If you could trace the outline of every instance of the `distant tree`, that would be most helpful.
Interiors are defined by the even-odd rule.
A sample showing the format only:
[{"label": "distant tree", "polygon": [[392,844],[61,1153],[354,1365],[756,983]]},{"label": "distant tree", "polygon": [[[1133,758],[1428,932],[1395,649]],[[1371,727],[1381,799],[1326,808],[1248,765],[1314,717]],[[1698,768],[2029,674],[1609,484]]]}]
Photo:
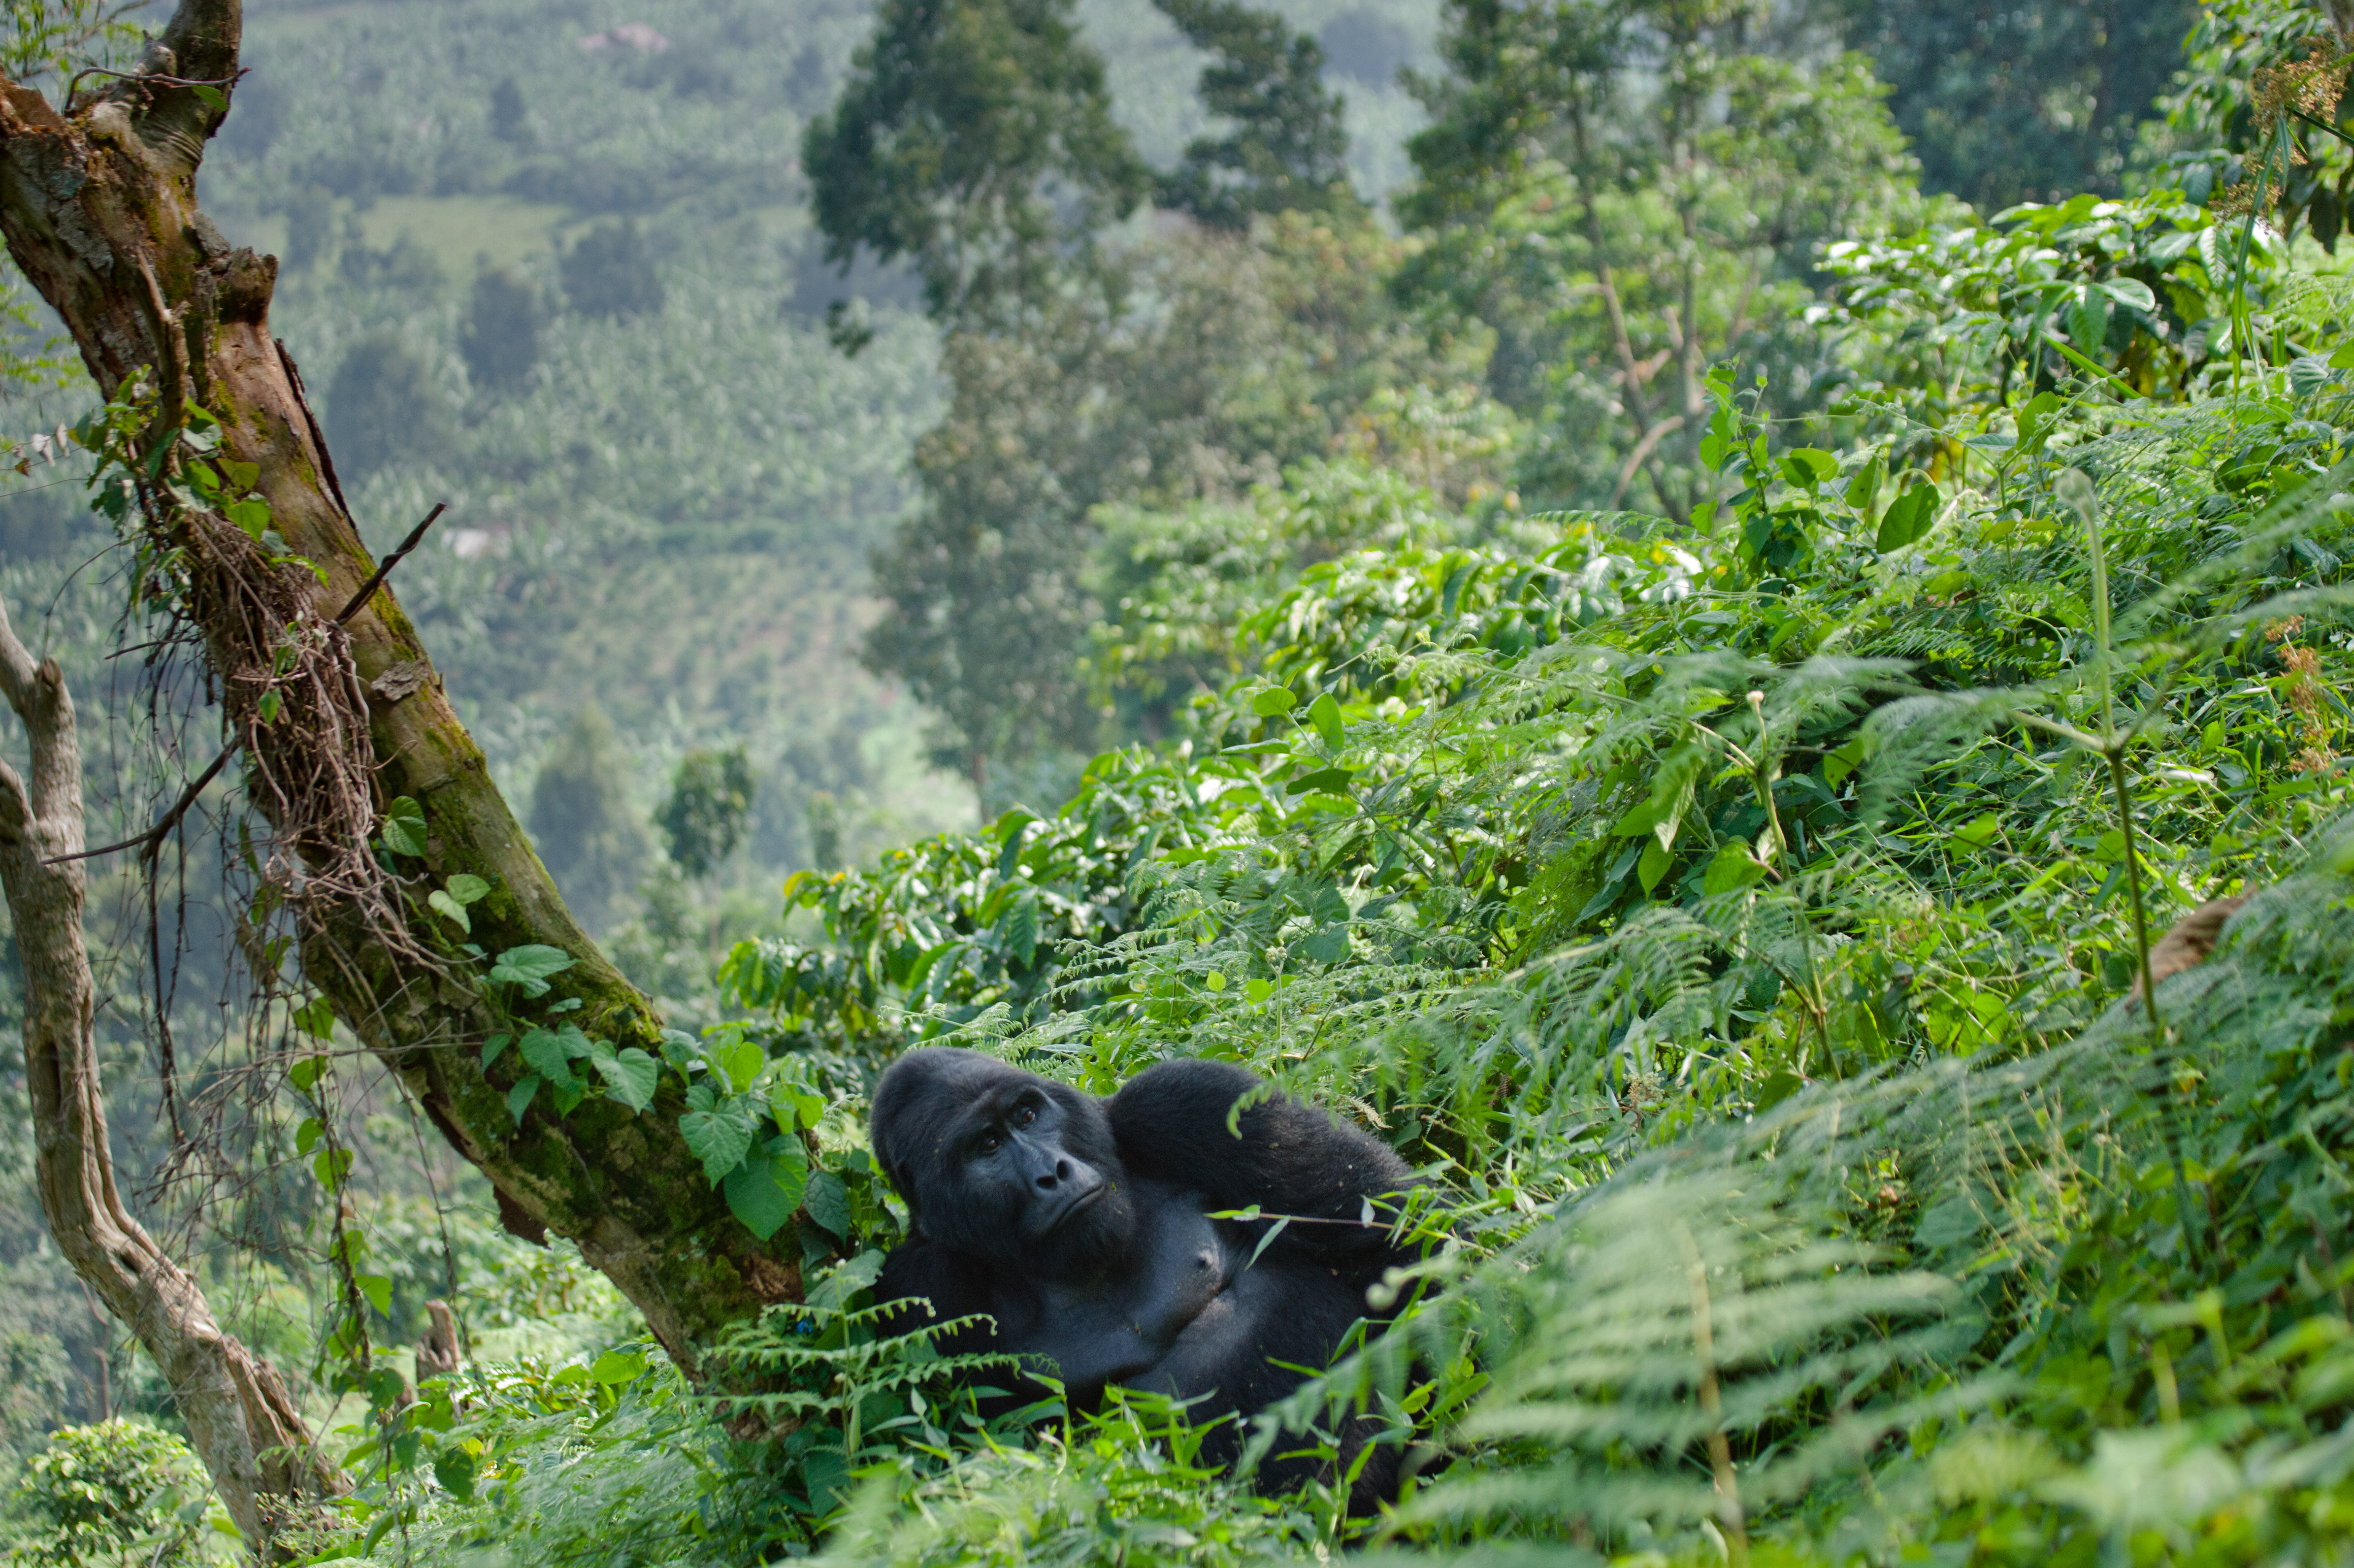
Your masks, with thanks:
[{"label": "distant tree", "polygon": [[509,392],[525,385],[540,356],[543,307],[532,282],[509,270],[484,267],[475,278],[461,345],[468,368],[477,387]]},{"label": "distant tree", "polygon": [[451,439],[451,414],[428,366],[398,334],[388,331],[365,335],[345,355],[329,388],[327,420],[343,472],[355,481],[400,461],[432,461],[446,453]]},{"label": "distant tree", "polygon": [[740,841],[757,785],[745,747],[740,744],[727,747],[688,751],[674,770],[670,791],[655,816],[673,862],[690,878],[710,877],[723,866]]},{"label": "distant tree", "polygon": [[1147,193],[1151,176],[1113,116],[1101,58],[1078,37],[1071,0],[883,0],[872,40],[860,50],[835,108],[808,125],[802,160],[813,185],[813,209],[831,262],[846,268],[863,247],[885,261],[909,256],[924,279],[928,308],[938,322],[1003,331],[1074,283],[1097,281],[1096,233],[1107,221],[1126,217]]},{"label": "distant tree", "polygon": [[315,266],[332,243],[334,236],[334,206],[330,194],[315,185],[301,185],[285,197],[283,209],[288,222],[288,237],[281,262],[288,274],[304,273]]},{"label": "distant tree", "polygon": [[1334,16],[1320,30],[1318,40],[1326,60],[1334,72],[1372,87],[1386,87],[1394,81],[1399,71],[1412,58],[1416,39],[1402,24],[1374,10],[1356,9]]},{"label": "distant tree", "polygon": [[2024,200],[2051,201],[2079,191],[2117,193],[2139,124],[2157,116],[2156,102],[2184,62],[2183,40],[2201,12],[2196,0],[1817,0],[1837,19],[1850,46],[1872,55],[1878,76],[1892,86],[1891,110],[1921,162],[1925,188],[1954,194],[1989,212]]},{"label": "distant tree", "polygon": [[1254,215],[1356,203],[1348,184],[1343,101],[1322,84],[1323,52],[1314,38],[1293,33],[1280,16],[1226,0],[1154,0],[1191,42],[1214,57],[1200,74],[1199,93],[1204,108],[1234,126],[1224,137],[1202,136],[1189,143],[1180,167],[1159,180],[1158,201],[1218,228],[1246,229]]},{"label": "distant tree", "polygon": [[612,726],[594,702],[583,706],[543,762],[534,791],[529,825],[535,848],[585,927],[594,931],[608,926],[617,914],[619,902],[635,888],[649,852],[647,835],[629,800],[629,766]]},{"label": "distant tree", "polygon": [[566,297],[573,311],[588,315],[617,317],[659,314],[666,299],[652,248],[635,222],[614,219],[592,227],[563,256],[560,266]]},{"label": "distant tree", "polygon": [[492,132],[500,140],[517,144],[525,144],[531,140],[527,119],[527,106],[516,79],[512,75],[502,79],[493,90],[490,105],[490,119]]},{"label": "distant tree", "polygon": [[194,1521],[175,1516],[155,1495],[170,1487],[193,1491],[203,1487],[193,1453],[179,1437],[142,1423],[118,1418],[59,1430],[26,1463],[12,1500],[16,1538],[5,1561],[11,1565],[48,1564],[57,1568],[132,1562],[190,1568],[207,1558]]},{"label": "distant tree", "polygon": [[1697,461],[1709,406],[1704,383],[1710,366],[1731,357],[1770,371],[1779,412],[1797,412],[1828,383],[1827,344],[1807,323],[1817,245],[1829,238],[1873,230],[1917,211],[1917,172],[1861,57],[1775,52],[1774,0],[1448,0],[1444,78],[1413,82],[1432,121],[1408,145],[1421,178],[1396,208],[1426,242],[1398,275],[1401,294],[1445,323],[1472,320],[1498,334],[1488,383],[1496,397],[1540,421],[1520,477],[1544,504],[1617,507],[1630,497],[1681,521],[1698,516],[1715,482]]}]

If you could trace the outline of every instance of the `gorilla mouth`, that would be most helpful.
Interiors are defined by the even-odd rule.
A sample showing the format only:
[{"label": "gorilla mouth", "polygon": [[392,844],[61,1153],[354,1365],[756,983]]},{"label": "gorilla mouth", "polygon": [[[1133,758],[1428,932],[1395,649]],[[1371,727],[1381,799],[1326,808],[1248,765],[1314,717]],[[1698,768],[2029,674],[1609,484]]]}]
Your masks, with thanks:
[{"label": "gorilla mouth", "polygon": [[1099,1183],[1077,1192],[1064,1201],[1059,1208],[1048,1216],[1037,1234],[1043,1238],[1053,1234],[1083,1210],[1090,1206],[1103,1197],[1108,1189],[1108,1183]]}]

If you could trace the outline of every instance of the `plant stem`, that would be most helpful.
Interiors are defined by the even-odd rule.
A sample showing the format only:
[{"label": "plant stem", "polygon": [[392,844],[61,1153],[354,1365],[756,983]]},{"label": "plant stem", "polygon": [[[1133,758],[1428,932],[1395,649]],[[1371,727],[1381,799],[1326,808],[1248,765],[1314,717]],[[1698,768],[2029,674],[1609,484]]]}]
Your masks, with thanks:
[{"label": "plant stem", "polygon": [[1691,1299],[1693,1344],[1699,1369],[1699,1397],[1709,1425],[1706,1443],[1711,1463],[1718,1523],[1723,1531],[1729,1568],[1749,1568],[1749,1552],[1744,1520],[1726,1436],[1722,1427],[1722,1400],[1713,1354],[1712,1306],[1705,1263],[1693,1238],[1681,1224],[1674,1228],[1685,1255]]},{"label": "plant stem", "polygon": [[2113,735],[2104,751],[2115,795],[2132,914],[2143,1005],[2151,1022],[2153,1046],[2163,1045],[2165,1030],[2156,1000],[2146,908],[2128,787],[2123,764],[2124,740]]},{"label": "plant stem", "polygon": [[[2146,909],[2132,819],[2130,795],[2123,764],[2126,738],[2112,733],[2103,749],[2115,794],[2134,925],[2142,1004],[2150,1022],[2153,1056],[2162,1054],[2166,1028],[2156,1000]],[[2171,1166],[2179,1224],[2195,1266],[2205,1267],[2203,1232],[2191,1220],[2191,1200],[2171,1097],[2160,1108],[2160,1122]]]}]

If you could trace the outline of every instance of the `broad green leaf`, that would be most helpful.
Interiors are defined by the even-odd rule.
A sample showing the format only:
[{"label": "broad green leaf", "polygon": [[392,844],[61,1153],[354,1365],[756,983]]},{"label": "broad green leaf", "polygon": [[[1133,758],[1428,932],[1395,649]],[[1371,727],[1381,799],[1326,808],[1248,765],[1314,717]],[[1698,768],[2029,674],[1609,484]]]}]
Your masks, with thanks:
[{"label": "broad green leaf", "polygon": [[289,1071],[289,1080],[298,1091],[309,1092],[316,1083],[327,1065],[327,1057],[323,1054],[313,1054],[299,1058]]},{"label": "broad green leaf", "polygon": [[524,1116],[541,1085],[541,1079],[535,1075],[527,1075],[515,1084],[507,1096],[506,1104],[514,1123],[519,1126]]},{"label": "broad green leaf", "polygon": [[402,796],[389,803],[380,832],[385,846],[395,853],[420,859],[426,853],[426,821],[421,807],[412,798]]},{"label": "broad green leaf", "polygon": [[1757,861],[1746,845],[1736,841],[1723,845],[1711,862],[1703,882],[1703,893],[1713,895],[1739,890],[1760,883],[1768,875],[1768,868]]},{"label": "broad green leaf", "polygon": [[1271,687],[1257,693],[1250,700],[1250,708],[1253,714],[1261,717],[1273,717],[1286,713],[1298,704],[1297,694],[1284,687]]},{"label": "broad green leaf", "polygon": [[544,1028],[531,1028],[522,1035],[518,1045],[524,1059],[540,1076],[559,1086],[570,1084],[569,1056],[558,1033]]},{"label": "broad green leaf", "polygon": [[233,459],[220,459],[217,466],[229,482],[240,491],[251,489],[259,480],[260,467],[258,463]]},{"label": "broad green leaf", "polygon": [[852,1232],[846,1185],[839,1174],[829,1171],[819,1171],[809,1174],[801,1202],[815,1223],[837,1237],[848,1240]]},{"label": "broad green leaf", "polygon": [[1849,507],[1859,514],[1869,518],[1877,502],[1878,493],[1884,476],[1882,454],[1875,449],[1869,460],[1851,480],[1844,494],[1844,499]]},{"label": "broad green leaf", "polygon": [[295,1147],[298,1154],[307,1154],[319,1142],[323,1131],[323,1124],[318,1118],[305,1118],[298,1128],[295,1139]]},{"label": "broad green leaf", "polygon": [[764,1242],[775,1234],[801,1205],[808,1182],[806,1155],[797,1138],[781,1135],[769,1139],[765,1149],[755,1150],[724,1181],[724,1194],[735,1216]]},{"label": "broad green leaf", "polygon": [[1935,485],[1924,482],[1906,491],[1890,504],[1880,524],[1875,543],[1878,551],[1884,553],[1911,545],[1928,532],[1944,498]]},{"label": "broad green leaf", "polygon": [[266,502],[256,497],[233,503],[225,509],[228,520],[257,543],[270,527],[272,518],[271,510]]},{"label": "broad green leaf", "polygon": [[436,890],[428,894],[428,905],[435,911],[456,925],[462,930],[471,934],[471,921],[464,906],[445,891]]},{"label": "broad green leaf", "polygon": [[770,1106],[772,1115],[780,1131],[814,1128],[823,1117],[827,1102],[823,1097],[788,1079],[779,1079],[770,1088]]},{"label": "broad green leaf", "polygon": [[1836,475],[1839,464],[1836,455],[1821,450],[1799,448],[1786,453],[1781,463],[1782,475],[1792,484],[1809,490]]},{"label": "broad green leaf", "polygon": [[1350,949],[1348,927],[1344,924],[1332,924],[1322,927],[1299,943],[1299,951],[1307,958],[1319,963],[1335,963],[1346,957]]},{"label": "broad green leaf", "polygon": [[1288,794],[1297,794],[1310,791],[1336,793],[1351,789],[1355,780],[1355,775],[1348,769],[1341,768],[1328,768],[1305,774],[1288,781],[1284,788]]},{"label": "broad green leaf", "polygon": [[1670,866],[1671,856],[1669,848],[1656,838],[1646,843],[1637,867],[1637,875],[1647,894],[1654,891]]},{"label": "broad green leaf", "polygon": [[461,873],[451,877],[445,885],[448,895],[460,905],[470,906],[485,897],[490,890],[490,884],[481,876]]},{"label": "broad green leaf", "polygon": [[527,998],[544,995],[549,991],[548,978],[571,968],[577,961],[563,949],[542,944],[532,944],[507,949],[497,956],[488,978],[494,982],[517,985]]},{"label": "broad green leaf", "polygon": [[660,1079],[660,1065],[643,1050],[633,1046],[615,1052],[609,1046],[589,1058],[607,1085],[609,1097],[629,1107],[634,1112],[642,1112],[652,1103]]},{"label": "broad green leaf", "polygon": [[2138,280],[2127,277],[2116,277],[2102,281],[2099,287],[2116,302],[2146,313],[2154,313],[2158,305],[2157,296],[2147,284]]},{"label": "broad green leaf", "polygon": [[378,1313],[389,1316],[391,1304],[391,1281],[388,1277],[377,1274],[354,1274],[354,1284]]},{"label": "broad green leaf", "polygon": [[440,1450],[433,1461],[434,1478],[441,1488],[462,1504],[472,1501],[478,1468],[477,1461],[462,1448],[453,1446]]},{"label": "broad green leaf", "polygon": [[745,1098],[740,1096],[717,1103],[711,1109],[690,1111],[681,1118],[681,1133],[691,1152],[703,1162],[708,1181],[716,1187],[742,1162],[754,1139],[756,1126],[753,1113]]},{"label": "broad green leaf", "polygon": [[1802,1079],[1787,1070],[1779,1070],[1768,1075],[1760,1086],[1754,1106],[1755,1111],[1761,1113],[1794,1095],[1805,1086]]},{"label": "broad green leaf", "polygon": [[725,1078],[730,1089],[739,1094],[750,1089],[767,1063],[766,1053],[758,1042],[739,1035],[732,1040],[706,1045],[705,1057],[712,1069]]},{"label": "broad green leaf", "polygon": [[350,1149],[321,1149],[313,1160],[314,1175],[322,1187],[331,1193],[339,1191],[355,1158]]},{"label": "broad green leaf", "polygon": [[1957,842],[1971,847],[1982,847],[1993,841],[1999,832],[1999,821],[1993,812],[1983,814],[1967,825],[1956,831],[1953,836]]},{"label": "broad green leaf", "polygon": [[292,1012],[292,1022],[298,1030],[314,1038],[324,1040],[332,1036],[334,1020],[332,1003],[323,995],[315,998]]},{"label": "broad green leaf", "polygon": [[499,1058],[513,1041],[512,1033],[501,1032],[493,1034],[485,1042],[482,1054],[482,1065],[485,1069]]},{"label": "broad green leaf", "polygon": [[1319,694],[1308,711],[1307,719],[1328,746],[1337,750],[1343,747],[1345,734],[1339,705],[1330,692]]},{"label": "broad green leaf", "polygon": [[643,1373],[648,1364],[646,1356],[639,1351],[616,1350],[604,1352],[590,1368],[589,1376],[596,1383],[610,1385],[630,1383]]}]

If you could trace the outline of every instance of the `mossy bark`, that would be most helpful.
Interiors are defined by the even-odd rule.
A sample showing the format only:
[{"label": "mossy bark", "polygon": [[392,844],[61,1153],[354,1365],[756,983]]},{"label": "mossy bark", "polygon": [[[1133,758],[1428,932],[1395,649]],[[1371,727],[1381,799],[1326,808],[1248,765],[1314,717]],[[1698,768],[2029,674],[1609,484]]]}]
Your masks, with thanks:
[{"label": "mossy bark", "polygon": [[[321,568],[323,585],[302,577],[317,616],[332,620],[372,570],[293,365],[268,327],[276,260],[228,244],[196,206],[195,178],[204,144],[228,112],[195,85],[235,76],[241,23],[238,0],[184,0],[142,71],[59,111],[35,90],[0,79],[0,229],[16,263],[64,319],[99,387],[109,395],[143,378],[183,393],[221,420],[223,455],[259,466],[256,486],[291,552]],[[505,1100],[524,1065],[512,1049],[486,1071],[480,1046],[502,1023],[458,959],[435,969],[372,941],[366,912],[354,907],[311,920],[302,941],[305,971],[368,1048],[390,1065],[454,1147],[491,1179],[510,1229],[569,1236],[640,1307],[661,1341],[692,1372],[699,1341],[763,1303],[799,1298],[799,1246],[791,1225],[764,1245],[735,1221],[678,1132],[682,1092],[673,1074],[646,1113],[595,1097],[559,1119],[544,1092],[516,1126]],[[471,908],[472,940],[490,952],[530,943],[558,947],[578,959],[543,1003],[577,996],[584,1005],[567,1016],[591,1034],[659,1054],[659,1018],[575,923],[435,679],[376,683],[398,665],[429,672],[426,652],[387,583],[348,623],[348,657],[366,698],[377,805],[405,795],[421,803],[429,827],[425,870],[434,886],[462,872],[485,878],[493,892]],[[215,673],[225,683],[269,654],[273,628],[257,627],[222,595],[189,598]],[[266,724],[246,730],[265,752],[273,734]],[[187,526],[228,528],[219,518],[196,517]]]}]

